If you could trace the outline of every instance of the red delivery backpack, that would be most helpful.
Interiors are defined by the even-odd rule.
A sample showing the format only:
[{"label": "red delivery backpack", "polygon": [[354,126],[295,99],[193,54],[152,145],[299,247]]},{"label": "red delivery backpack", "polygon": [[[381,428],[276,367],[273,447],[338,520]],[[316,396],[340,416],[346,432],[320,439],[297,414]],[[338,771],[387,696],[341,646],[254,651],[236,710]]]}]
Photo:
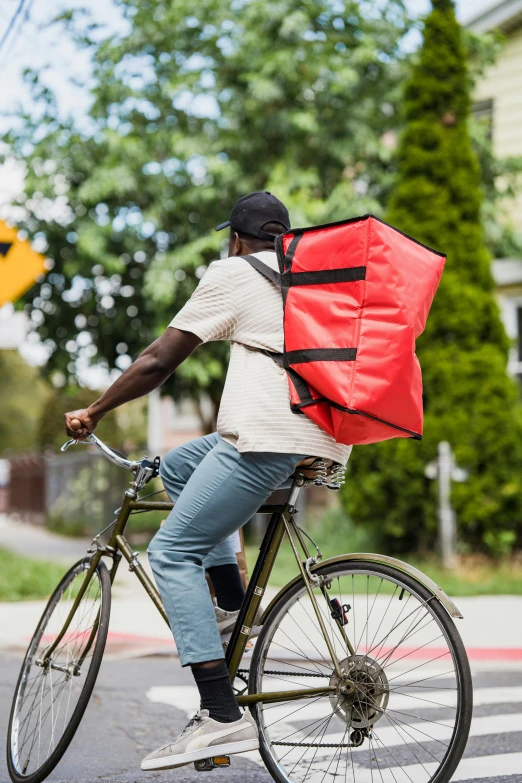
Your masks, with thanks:
[{"label": "red delivery backpack", "polygon": [[269,355],[287,370],[292,411],[306,415],[339,443],[350,445],[374,443],[397,437],[422,438],[423,417],[421,369],[415,353],[415,340],[423,332],[431,304],[443,271],[446,256],[430,248],[372,215],[368,214],[336,223],[288,231],[276,239],[279,274],[253,256],[243,256],[255,269],[281,288],[284,308],[284,353]]}]

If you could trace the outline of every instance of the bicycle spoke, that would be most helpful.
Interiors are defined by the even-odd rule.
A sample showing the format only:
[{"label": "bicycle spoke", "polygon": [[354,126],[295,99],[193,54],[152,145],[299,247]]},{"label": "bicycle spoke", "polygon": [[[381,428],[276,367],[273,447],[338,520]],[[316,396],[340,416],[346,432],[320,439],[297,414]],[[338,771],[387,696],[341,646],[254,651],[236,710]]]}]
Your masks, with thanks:
[{"label": "bicycle spoke", "polygon": [[[270,724],[265,724],[265,728],[269,728],[282,720],[288,720],[288,718],[300,711],[304,708],[310,705],[308,703],[304,705],[293,711],[284,717],[277,720]],[[324,696],[320,696],[310,700],[310,703],[314,703]],[[280,706],[279,704],[275,706]]]},{"label": "bicycle spoke", "polygon": [[[300,606],[302,606],[303,610],[304,610],[313,626],[317,629],[319,628],[319,624],[314,621],[311,616],[311,615],[307,609],[303,606],[301,601],[299,601]],[[311,642],[314,647],[324,662],[327,667],[331,666],[331,661],[329,664],[324,657],[320,652],[317,647],[313,642]]]},{"label": "bicycle spoke", "polygon": [[[313,647],[317,652],[320,658],[324,661],[324,666],[328,667],[331,666],[322,655],[318,649],[314,644],[315,643],[311,642]],[[300,652],[300,655],[304,658],[308,660],[309,660],[309,658],[304,652],[295,642],[292,643],[296,644],[296,646]],[[279,628],[279,632],[283,633],[291,642],[293,641],[288,635],[286,632]],[[289,619],[293,620],[293,621],[297,626],[297,623],[294,618],[290,615],[289,614]],[[303,629],[298,629],[301,630]]]},{"label": "bicycle spoke", "polygon": [[[15,697],[11,737],[11,758],[20,777],[27,776],[35,773],[55,754],[74,714],[83,690],[98,638],[100,614],[103,606],[102,583],[97,570],[93,573],[75,612],[64,631],[75,596],[86,578],[86,566],[82,562],[72,569],[65,584],[54,596],[32,640],[25,660],[19,688]],[[49,656],[52,643],[63,634],[61,640]],[[76,668],[81,660],[81,668]]]},{"label": "bicycle spoke", "polygon": [[[344,783],[429,783],[432,765],[441,765],[452,746],[459,713],[459,682],[451,648],[429,598],[418,596],[414,589],[401,584],[401,577],[391,581],[370,568],[353,571],[347,565],[346,572],[326,576],[341,606],[348,600],[351,604],[346,631],[342,630],[329,611],[328,596],[314,588],[325,629],[340,664],[341,675],[323,654],[325,639],[309,595],[303,587],[273,621],[273,629],[262,643],[264,650],[258,674],[258,689],[267,691],[279,682],[300,690],[315,686],[318,681],[330,685],[330,693],[298,703],[258,704],[267,745],[287,783],[334,783],[344,779]],[[343,633],[348,634],[356,653],[349,653]],[[351,690],[342,690],[343,677],[349,682]]]}]

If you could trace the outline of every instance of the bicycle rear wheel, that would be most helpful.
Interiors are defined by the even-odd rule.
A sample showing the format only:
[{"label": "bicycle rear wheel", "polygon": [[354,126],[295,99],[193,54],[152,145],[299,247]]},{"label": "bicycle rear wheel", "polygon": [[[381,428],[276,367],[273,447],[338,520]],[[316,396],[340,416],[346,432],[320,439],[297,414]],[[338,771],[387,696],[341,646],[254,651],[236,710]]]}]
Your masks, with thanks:
[{"label": "bicycle rear wheel", "polygon": [[[329,635],[344,674],[341,681],[337,675],[304,584],[301,579],[282,596],[264,623],[255,647],[249,679],[249,693],[335,686],[331,693],[307,695],[279,704],[259,703],[252,709],[260,730],[260,751],[268,771],[278,783],[327,783],[341,780],[350,783],[449,783],[464,751],[470,727],[472,704],[472,684],[466,652],[452,619],[431,593],[409,576],[391,567],[360,561],[347,560],[326,565],[314,572],[328,579],[327,596],[345,606],[348,622],[343,628],[353,649],[348,647],[319,588],[313,588]],[[355,692],[350,694],[343,681],[355,683]]]},{"label": "bicycle rear wheel", "polygon": [[49,660],[44,662],[45,652],[63,629],[75,597],[83,583],[91,561],[87,558],[74,565],[65,575],[53,593],[41,618],[25,655],[12,704],[7,741],[7,760],[9,773],[13,783],[38,783],[48,776],[63,755],[78,728],[94,686],[102,658],[107,636],[110,612],[111,584],[107,568],[101,560],[92,575],[66,632]]}]

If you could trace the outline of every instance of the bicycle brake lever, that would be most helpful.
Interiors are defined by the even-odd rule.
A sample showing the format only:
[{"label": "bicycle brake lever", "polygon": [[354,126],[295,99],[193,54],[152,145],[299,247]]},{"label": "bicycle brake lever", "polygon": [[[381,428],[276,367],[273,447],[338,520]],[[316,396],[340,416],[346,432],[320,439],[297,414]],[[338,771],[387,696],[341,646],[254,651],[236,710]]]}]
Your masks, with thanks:
[{"label": "bicycle brake lever", "polygon": [[70,439],[72,440],[68,440],[65,444],[63,444],[60,450],[61,452],[65,452],[68,448],[76,442],[74,439]]},{"label": "bicycle brake lever", "polygon": [[92,442],[90,434],[86,439],[80,440],[75,439],[71,439],[64,444],[59,451],[64,452],[72,445],[76,445],[80,444],[87,445]]}]

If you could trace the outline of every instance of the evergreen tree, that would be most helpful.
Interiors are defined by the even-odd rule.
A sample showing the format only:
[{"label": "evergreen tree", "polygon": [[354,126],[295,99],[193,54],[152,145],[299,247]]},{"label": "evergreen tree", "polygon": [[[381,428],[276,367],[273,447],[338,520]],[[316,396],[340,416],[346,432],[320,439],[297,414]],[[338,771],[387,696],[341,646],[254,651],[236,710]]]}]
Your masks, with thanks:
[{"label": "evergreen tree", "polygon": [[343,500],[357,523],[373,524],[383,535],[383,544],[392,551],[432,547],[436,533],[436,486],[423,475],[426,464],[435,458],[439,440],[449,440],[459,464],[470,472],[467,482],[453,485],[452,498],[457,515],[460,541],[500,555],[522,542],[522,413],[518,386],[506,373],[508,341],[501,323],[480,216],[482,199],[479,165],[471,145],[468,127],[470,104],[470,84],[466,63],[466,53],[452,0],[432,0],[433,9],[426,19],[422,46],[404,91],[405,127],[398,147],[398,176],[389,201],[387,221],[448,256],[446,268],[423,336],[418,340],[418,353],[424,376],[425,429],[422,443],[398,440],[355,450]]}]

